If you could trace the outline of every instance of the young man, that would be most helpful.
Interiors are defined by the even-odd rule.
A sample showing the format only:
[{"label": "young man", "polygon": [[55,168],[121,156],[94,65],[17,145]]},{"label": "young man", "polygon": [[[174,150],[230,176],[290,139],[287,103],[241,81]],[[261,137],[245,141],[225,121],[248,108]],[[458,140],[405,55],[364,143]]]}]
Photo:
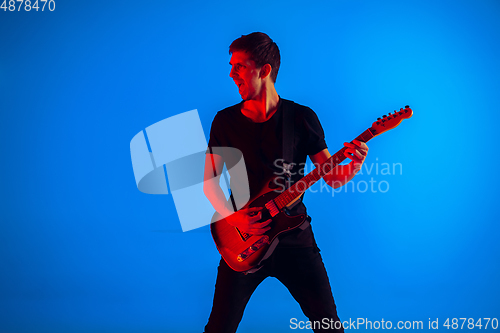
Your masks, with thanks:
[{"label": "young man", "polygon": [[[283,119],[288,116],[289,105],[294,105],[294,114],[293,162],[295,166],[303,166],[308,156],[318,166],[331,156],[327,148],[322,127],[315,113],[309,108],[280,98],[274,87],[280,63],[280,55],[278,47],[266,34],[257,32],[236,39],[229,48],[231,69],[230,76],[237,86],[243,101],[217,113],[212,124],[206,162],[204,191],[213,206],[221,215],[226,216],[226,221],[244,233],[259,235],[269,231],[271,220],[261,221],[262,215],[259,208],[244,208],[233,214],[218,183],[213,176],[214,170],[221,170],[224,163],[229,161],[222,154],[218,154],[216,147],[233,147],[242,152],[246,166],[251,198],[260,191],[272,176],[283,174],[279,162],[283,157]],[[306,223],[283,237],[270,257],[266,259],[258,270],[250,272],[235,272],[221,259],[219,266],[211,315],[205,329],[205,333],[224,333],[235,332],[242,317],[246,305],[258,285],[268,276],[275,277],[286,286],[311,322],[317,322],[315,332],[335,331],[343,332],[337,313],[329,281],[310,224]],[[346,143],[346,156],[352,160],[350,164],[338,166],[323,178],[333,188],[340,187],[352,179],[361,166],[369,150],[364,142]],[[293,213],[306,212],[305,205],[301,201],[292,208]],[[292,169],[292,181],[300,180],[303,169]],[[231,177],[231,189],[237,181]]]}]

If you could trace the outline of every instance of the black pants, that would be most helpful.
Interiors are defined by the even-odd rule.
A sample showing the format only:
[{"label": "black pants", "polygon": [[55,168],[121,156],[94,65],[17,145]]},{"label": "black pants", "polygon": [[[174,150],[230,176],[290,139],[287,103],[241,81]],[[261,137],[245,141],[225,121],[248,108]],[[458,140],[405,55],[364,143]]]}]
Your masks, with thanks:
[{"label": "black pants", "polygon": [[[222,259],[219,264],[212,310],[208,323],[205,327],[205,333],[234,333],[237,329],[248,301],[259,284],[269,276],[275,277],[286,286],[305,314],[311,322],[317,321],[318,325],[313,332],[343,332],[337,313],[329,281],[318,247],[296,248],[281,248],[277,247],[262,268],[254,273],[246,274],[233,271]],[[325,322],[331,323],[326,326],[319,324]],[[290,328],[288,322],[284,329]],[[339,329],[335,330],[334,321]]]}]

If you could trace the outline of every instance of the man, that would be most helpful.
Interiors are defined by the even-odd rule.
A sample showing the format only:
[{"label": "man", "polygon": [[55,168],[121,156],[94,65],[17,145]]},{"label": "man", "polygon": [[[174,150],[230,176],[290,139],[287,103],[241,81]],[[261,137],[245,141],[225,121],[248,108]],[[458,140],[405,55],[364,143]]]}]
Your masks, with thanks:
[{"label": "man", "polygon": [[[279,164],[283,154],[283,120],[287,115],[286,106],[292,102],[281,99],[274,87],[280,64],[280,56],[278,46],[264,33],[256,32],[236,39],[229,48],[231,69],[230,76],[237,86],[243,101],[217,113],[212,124],[206,160],[204,192],[214,207],[222,216],[226,216],[226,221],[244,233],[260,235],[269,230],[271,220],[261,221],[262,215],[259,208],[245,208],[232,212],[214,175],[214,170],[221,170],[224,162],[228,162],[221,153],[217,153],[216,147],[235,147],[243,153],[250,187],[250,196],[255,195],[266,183],[270,176],[284,173]],[[242,317],[246,305],[257,286],[268,276],[274,276],[285,285],[311,322],[333,323],[313,326],[315,332],[334,331],[343,332],[337,313],[329,281],[309,222],[282,237],[273,253],[262,264],[258,270],[249,272],[235,272],[221,259],[219,266],[211,315],[205,329],[206,333],[218,333],[235,332]],[[308,107],[295,104],[294,115],[293,164],[302,167],[308,155],[317,166],[331,157],[325,142],[323,130],[315,113]],[[352,179],[365,159],[368,149],[364,142],[346,143],[346,156],[352,160],[350,164],[338,166],[323,178],[333,188],[340,187]],[[293,212],[306,212],[304,203],[300,202],[293,207]],[[301,170],[294,169],[292,181],[300,179]],[[231,189],[236,181],[231,174]]]}]

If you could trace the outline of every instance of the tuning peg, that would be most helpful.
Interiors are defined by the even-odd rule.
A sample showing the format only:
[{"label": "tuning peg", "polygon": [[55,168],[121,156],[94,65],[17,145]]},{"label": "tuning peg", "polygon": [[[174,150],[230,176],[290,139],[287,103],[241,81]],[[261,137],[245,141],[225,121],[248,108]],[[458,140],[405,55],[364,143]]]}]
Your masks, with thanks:
[{"label": "tuning peg", "polygon": [[392,113],[390,112],[388,113],[389,117]]},{"label": "tuning peg", "polygon": [[405,108],[410,108],[410,106],[408,105],[406,105]]},{"label": "tuning peg", "polygon": [[386,118],[387,116],[388,115],[383,115],[383,118]]}]

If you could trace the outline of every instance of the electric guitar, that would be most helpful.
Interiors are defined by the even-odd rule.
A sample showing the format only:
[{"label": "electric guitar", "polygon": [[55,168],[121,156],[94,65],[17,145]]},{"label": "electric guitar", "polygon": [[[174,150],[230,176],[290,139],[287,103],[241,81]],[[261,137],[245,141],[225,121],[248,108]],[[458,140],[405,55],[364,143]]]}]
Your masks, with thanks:
[{"label": "electric guitar", "polygon": [[[262,261],[271,255],[279,241],[280,236],[301,226],[307,218],[306,214],[290,215],[288,209],[307,189],[328,173],[346,158],[344,152],[348,148],[344,147],[289,188],[281,192],[272,186],[273,181],[269,181],[269,186],[263,189],[246,204],[244,208],[255,207],[261,207],[262,221],[272,219],[269,230],[264,235],[254,235],[245,233],[230,224],[217,213],[214,214],[210,227],[212,235],[218,250],[225,262],[234,270],[240,272],[248,271],[259,266]],[[409,106],[379,118],[365,131],[355,139],[366,143],[374,137],[398,126],[403,119],[411,118],[413,112]]]}]

